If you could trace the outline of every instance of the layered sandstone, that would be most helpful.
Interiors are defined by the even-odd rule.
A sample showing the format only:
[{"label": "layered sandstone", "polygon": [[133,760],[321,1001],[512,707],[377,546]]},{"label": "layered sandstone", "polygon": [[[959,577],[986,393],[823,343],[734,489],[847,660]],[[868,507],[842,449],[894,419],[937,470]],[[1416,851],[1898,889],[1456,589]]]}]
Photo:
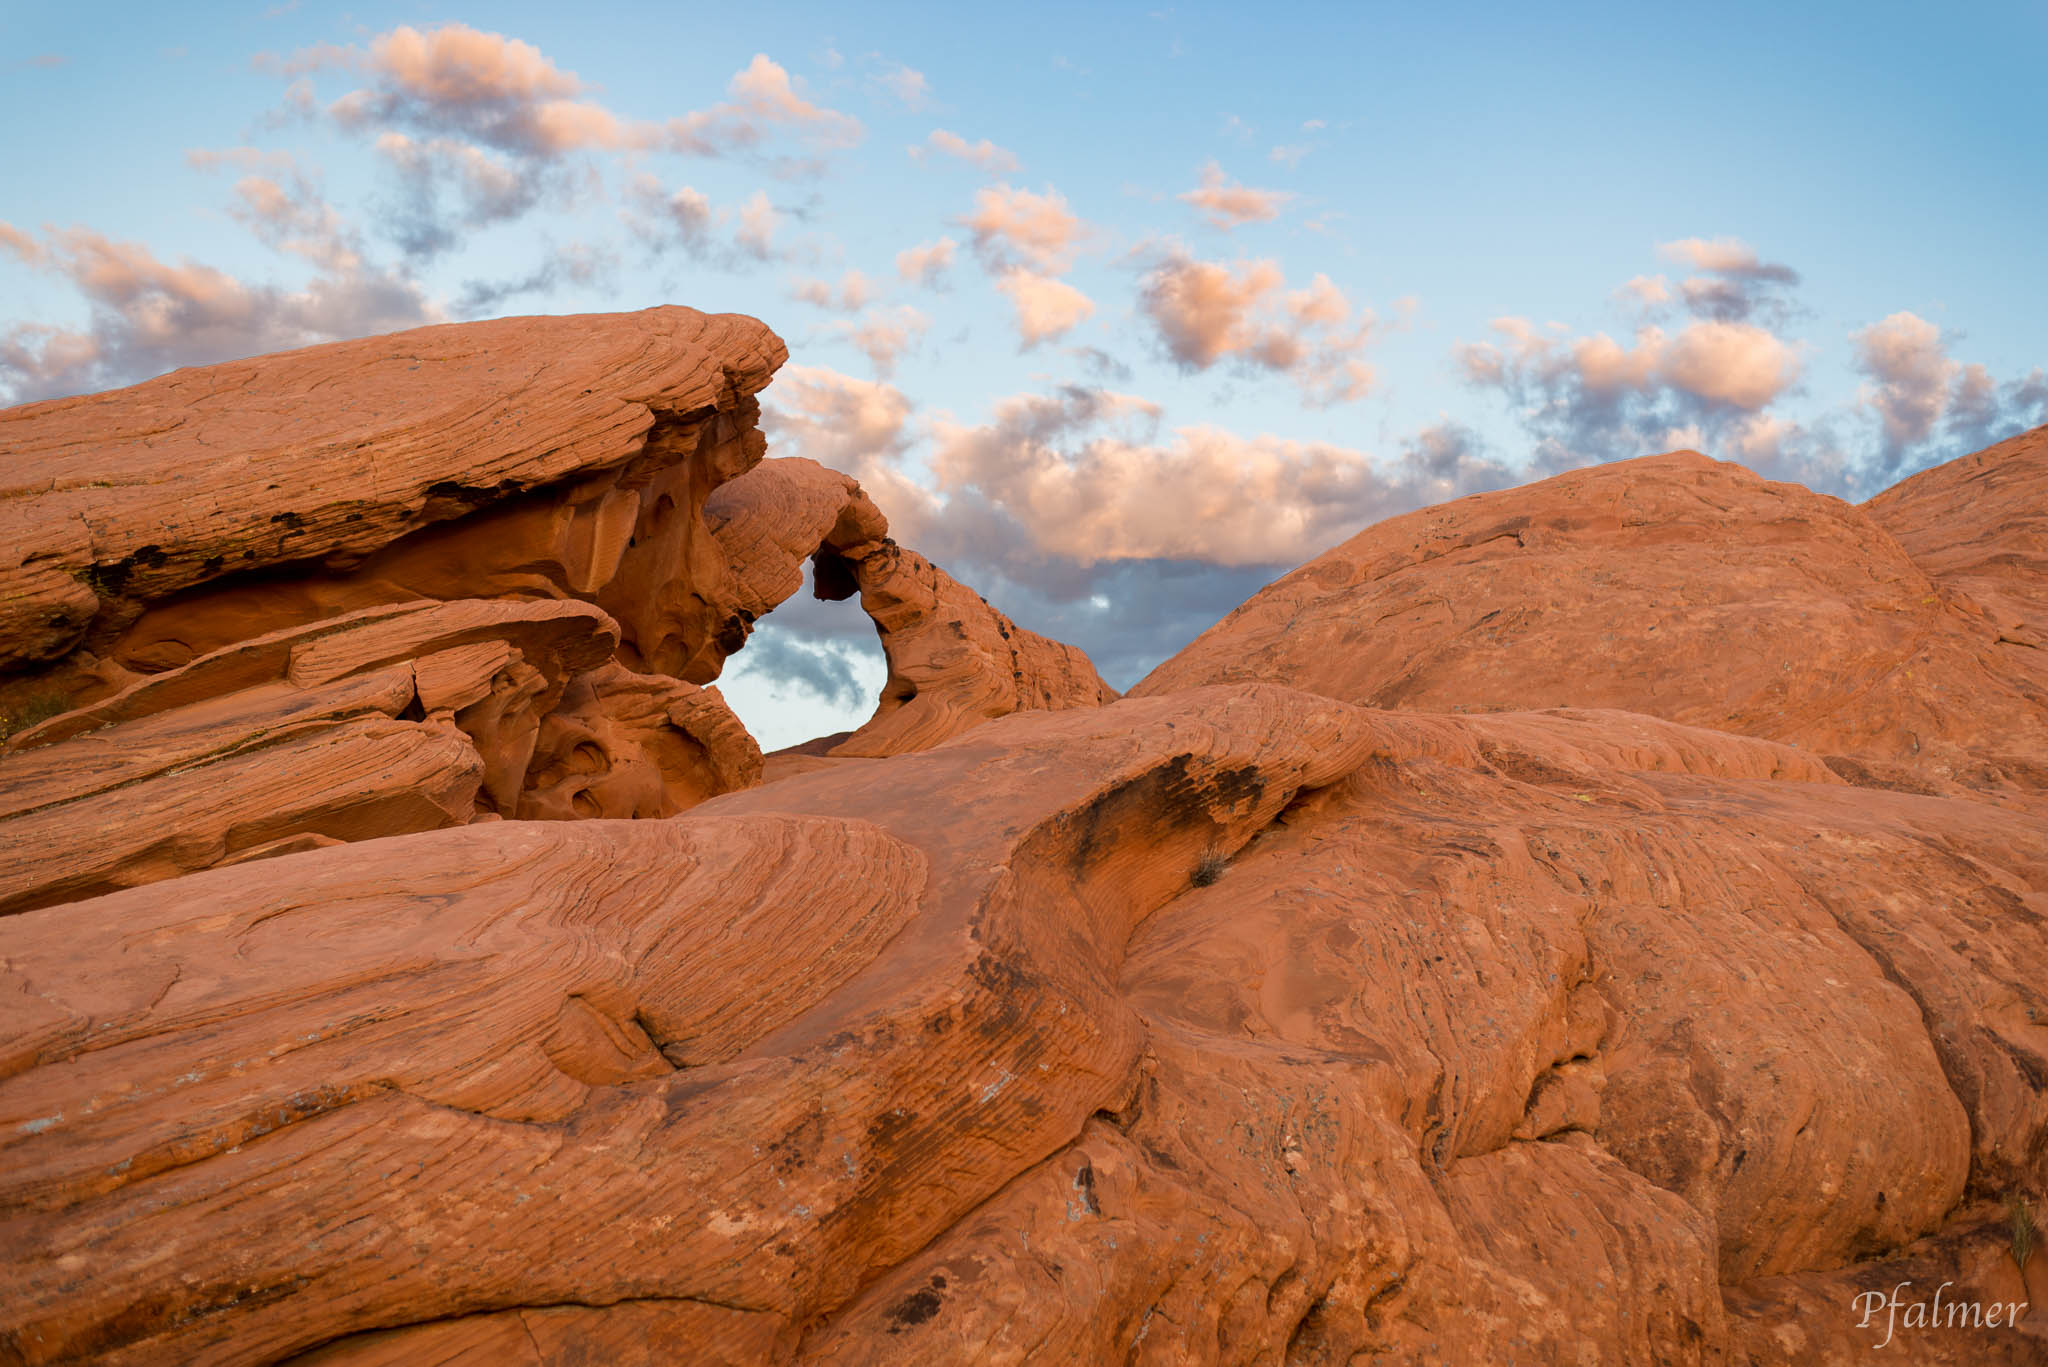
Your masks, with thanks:
[{"label": "layered sandstone", "polygon": [[[671,822],[474,826],[234,867],[7,921],[9,1020],[0,1116],[6,1162],[5,1344],[22,1360],[273,1362],[553,1361],[932,1362],[1587,1361],[1793,1361],[1784,1332],[1853,1347],[1852,1319],[1805,1310],[1908,1265],[1971,1269],[1954,1294],[1998,1292],[1999,1197],[2038,1188],[2047,1124],[2047,826],[1990,803],[1853,788],[1798,749],[1642,717],[1591,712],[1417,717],[1251,684],[1006,718],[917,755],[851,762],[703,804]],[[1983,1331],[1954,1342],[1924,1336],[1917,1362],[2024,1362],[2040,1343],[2024,1333]]]},{"label": "layered sandstone", "polygon": [[[529,319],[427,329],[172,374],[123,391],[25,406],[0,415],[10,481],[0,500],[0,710],[20,731],[0,754],[0,914],[191,872],[232,859],[491,819],[661,818],[763,779],[760,749],[710,683],[764,614],[793,593],[814,553],[854,576],[891,661],[891,688],[847,753],[881,754],[925,747],[989,718],[1032,707],[1093,706],[1113,696],[1078,650],[1024,632],[887,534],[887,522],[852,480],[804,461],[761,463],[757,394],[786,354],[775,334],[751,318],[663,307],[635,314]],[[363,655],[348,664],[308,662],[339,650]]]}]

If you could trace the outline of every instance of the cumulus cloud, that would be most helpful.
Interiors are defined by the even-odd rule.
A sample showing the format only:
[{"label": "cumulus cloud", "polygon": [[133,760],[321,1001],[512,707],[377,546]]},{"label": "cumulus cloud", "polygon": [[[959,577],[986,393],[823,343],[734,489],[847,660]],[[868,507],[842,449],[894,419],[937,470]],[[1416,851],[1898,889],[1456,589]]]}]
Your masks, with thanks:
[{"label": "cumulus cloud", "polygon": [[1501,341],[1461,345],[1455,352],[1467,381],[1499,390],[1515,403],[1523,423],[1539,437],[1539,467],[1554,469],[1692,443],[1681,439],[1692,432],[1720,432],[1767,405],[1793,385],[1801,369],[1798,351],[1771,332],[1755,325],[1707,320],[1693,321],[1674,335],[1654,325],[1640,328],[1629,346],[1603,333],[1573,337],[1556,328],[1540,329],[1526,319],[1506,316],[1491,324]]},{"label": "cumulus cloud", "polygon": [[1009,297],[1015,310],[1015,320],[1024,349],[1028,349],[1043,341],[1061,336],[1093,314],[1095,305],[1085,294],[1063,281],[1022,268],[1014,268],[1003,273],[997,280],[997,288]]},{"label": "cumulus cloud", "polygon": [[[11,225],[0,224],[0,244],[25,264],[67,280],[84,300],[90,321],[82,329],[20,323],[0,336],[0,384],[13,402],[128,384],[179,366],[208,363],[334,339],[389,331],[439,320],[440,315],[412,281],[355,264],[319,273],[299,288],[251,284],[189,259],[177,264],[161,261],[141,243],[117,242],[83,227],[47,232],[40,243]],[[286,219],[299,210],[281,209]]]},{"label": "cumulus cloud", "polygon": [[783,367],[763,396],[763,425],[774,456],[799,455],[855,477],[890,520],[893,533],[910,544],[917,544],[916,534],[927,525],[936,504],[924,486],[903,474],[899,465],[909,445],[912,405],[902,391],[887,383],[859,379],[824,367],[791,364]]},{"label": "cumulus cloud", "polygon": [[[588,86],[527,42],[454,22],[423,30],[404,25],[376,36],[364,48],[323,45],[266,65],[282,74],[302,77],[287,93],[287,107],[366,136],[395,172],[404,195],[389,231],[410,256],[427,257],[452,247],[463,231],[518,218],[550,196],[565,197],[577,187],[575,167],[589,168],[592,153],[639,154],[657,150],[714,157],[757,149],[777,132],[788,131],[817,151],[851,144],[862,134],[857,120],[808,100],[786,70],[761,53],[730,80],[726,102],[663,121],[626,118],[590,98]],[[351,70],[366,82],[321,105],[308,74],[327,69]],[[782,168],[817,169],[814,158],[775,163]],[[459,209],[446,213],[439,202],[446,191],[460,201]]]},{"label": "cumulus cloud", "polygon": [[1217,162],[1211,161],[1201,169],[1201,183],[1197,189],[1182,193],[1179,198],[1195,207],[1204,219],[1214,226],[1226,231],[1252,222],[1270,221],[1277,218],[1283,206],[1295,196],[1290,192],[1252,188],[1234,183],[1225,174]]},{"label": "cumulus cloud", "polygon": [[1947,355],[1938,326],[1903,310],[1854,334],[1858,367],[1874,382],[1865,399],[1881,418],[1886,449],[1893,454],[1926,438],[1934,429],[1948,405],[1949,389],[1961,367]]},{"label": "cumulus cloud", "polygon": [[1065,273],[1084,230],[1081,220],[1069,210],[1066,200],[1050,186],[1043,195],[1001,184],[978,191],[973,213],[960,221],[973,233],[975,246],[993,271],[1025,264],[1045,275]]},{"label": "cumulus cloud", "polygon": [[717,220],[712,204],[703,193],[686,185],[670,193],[652,174],[639,173],[630,180],[625,191],[628,208],[625,215],[628,225],[644,243],[658,251],[677,246],[692,256],[703,256],[712,248],[712,230]]},{"label": "cumulus cloud", "polygon": [[1947,341],[1938,325],[1903,310],[1852,334],[1856,366],[1869,379],[1858,401],[1878,419],[1883,472],[1888,481],[1936,458],[1937,452],[1926,451],[1918,461],[1913,457],[1944,429],[1961,449],[1944,450],[1941,455],[1964,454],[2048,419],[2048,380],[2038,368],[2024,379],[1999,384],[1982,364],[1964,364],[1950,356]]},{"label": "cumulus cloud", "polygon": [[[1790,309],[1778,289],[1798,286],[1801,276],[1788,265],[1763,261],[1749,244],[1731,236],[1709,240],[1695,237],[1664,243],[1657,249],[1664,258],[1688,265],[1702,273],[1682,280],[1677,288],[1679,296],[1692,316],[1722,322],[1740,322],[1759,315],[1782,323]],[[1650,278],[1662,289],[1658,298],[1644,302],[1663,303],[1672,296],[1662,276]],[[1626,290],[1645,278],[1638,277]]]},{"label": "cumulus cloud", "polygon": [[910,148],[911,157],[921,160],[933,151],[970,163],[987,175],[1013,174],[1020,168],[1017,158],[1010,152],[985,138],[973,143],[946,129],[937,129],[930,134],[925,145]]},{"label": "cumulus cloud", "polygon": [[863,686],[845,649],[838,642],[807,639],[778,628],[783,619],[779,616],[751,635],[734,667],[811,697],[829,706],[849,710],[873,705],[876,696]]},{"label": "cumulus cloud", "polygon": [[1658,251],[1666,258],[1690,264],[1696,269],[1741,279],[1759,280],[1795,285],[1801,280],[1799,274],[1789,266],[1761,261],[1754,248],[1739,239],[1726,237],[1710,240],[1694,237],[1661,244]]},{"label": "cumulus cloud", "polygon": [[371,83],[343,95],[327,106],[327,114],[345,128],[364,129],[408,128],[437,136],[451,136],[524,157],[549,158],[585,148],[648,148],[660,141],[655,125],[625,121],[594,102],[580,99],[586,88],[574,74],[562,70],[529,43],[455,22],[424,31],[405,25],[374,37],[366,51],[328,47],[305,50],[285,71],[298,72],[337,64],[367,74]]},{"label": "cumulus cloud", "polygon": [[1363,398],[1371,390],[1375,372],[1361,357],[1372,336],[1373,318],[1365,314],[1349,332],[1339,331],[1354,312],[1347,298],[1326,276],[1317,275],[1306,290],[1287,291],[1284,273],[1272,260],[1242,260],[1233,264],[1196,260],[1175,247],[1144,277],[1138,304],[1173,360],[1186,370],[1205,370],[1227,359],[1244,369],[1283,373],[1294,379],[1310,402],[1320,406]]},{"label": "cumulus cloud", "polygon": [[724,270],[747,271],[763,263],[815,258],[815,247],[785,242],[781,233],[791,218],[801,218],[804,210],[780,207],[758,190],[734,206],[714,206],[707,196],[689,185],[671,191],[652,174],[636,173],[623,187],[621,218],[633,237],[657,256],[673,251]]},{"label": "cumulus cloud", "polygon": [[731,101],[668,121],[665,128],[670,149],[710,156],[759,145],[776,128],[792,128],[820,148],[845,147],[858,142],[864,130],[856,118],[809,101],[782,66],[757,53],[747,68],[734,76],[728,86]]},{"label": "cumulus cloud", "polygon": [[949,237],[943,237],[934,242],[920,244],[899,253],[896,258],[897,272],[902,279],[930,287],[936,287],[949,271],[956,254],[957,244]]},{"label": "cumulus cloud", "polygon": [[1418,444],[1387,472],[1354,449],[1269,435],[1243,436],[1211,425],[1182,426],[1160,439],[1158,407],[1142,398],[1074,385],[1051,395],[1020,394],[997,403],[992,423],[969,427],[942,418],[934,423],[931,467],[943,493],[978,497],[1025,529],[1037,551],[1084,564],[1119,559],[1176,559],[1230,566],[1293,564],[1343,539],[1371,521],[1454,490],[1494,486],[1511,478],[1504,469],[1475,455],[1468,434],[1447,427]]},{"label": "cumulus cloud", "polygon": [[362,129],[402,128],[432,136],[450,136],[524,158],[547,159],[582,150],[664,150],[701,155],[718,155],[757,146],[776,128],[789,128],[824,146],[849,145],[861,135],[859,120],[808,100],[784,68],[761,53],[729,81],[727,102],[660,122],[624,118],[587,97],[585,83],[521,40],[451,22],[424,31],[405,25],[374,37],[366,50],[325,46],[307,49],[288,61],[267,63],[282,74],[293,75],[339,66],[367,75],[370,83],[342,95],[325,110],[341,126]]},{"label": "cumulus cloud", "polygon": [[790,298],[827,310],[845,312],[857,312],[876,297],[877,291],[873,283],[858,270],[848,270],[842,276],[836,289],[829,281],[816,278],[800,278],[792,283],[789,293]]},{"label": "cumulus cloud", "polygon": [[919,344],[931,326],[931,320],[919,310],[909,305],[899,305],[892,308],[871,310],[857,319],[830,325],[826,334],[848,341],[867,357],[878,378],[886,379],[893,375],[898,358]]}]

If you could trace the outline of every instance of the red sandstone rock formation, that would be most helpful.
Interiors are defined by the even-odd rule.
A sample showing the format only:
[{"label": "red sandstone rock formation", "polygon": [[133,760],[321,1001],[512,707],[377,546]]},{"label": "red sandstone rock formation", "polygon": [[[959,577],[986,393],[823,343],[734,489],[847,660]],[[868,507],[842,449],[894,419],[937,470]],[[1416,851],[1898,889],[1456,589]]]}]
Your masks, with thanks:
[{"label": "red sandstone rock formation", "polygon": [[848,737],[822,751],[832,757],[876,757],[925,749],[981,723],[1016,711],[1095,707],[1117,698],[1081,651],[1019,627],[974,592],[919,555],[888,539],[886,522],[853,480],[805,459],[766,460],[716,492],[707,512],[736,572],[743,615],[757,618],[800,588],[802,558],[812,556],[818,597],[837,600],[857,594],[876,628],[890,666],[876,715]]},{"label": "red sandstone rock formation", "polygon": [[[760,749],[709,683],[761,616],[795,590],[814,551],[853,571],[892,662],[891,690],[845,753],[884,754],[925,747],[989,718],[1032,707],[1093,706],[1113,696],[1079,651],[1020,630],[937,569],[887,540],[887,522],[850,479],[800,460],[762,468],[755,397],[785,355],[780,340],[753,319],[666,307],[641,313],[441,327],[178,373],[115,393],[37,404],[0,414],[9,483],[0,499],[0,714],[59,713],[0,753],[0,913],[113,890],[239,858],[496,818],[665,817],[763,778]],[[370,662],[314,661],[340,649]]]},{"label": "red sandstone rock formation", "polygon": [[[1415,717],[1254,684],[1004,719],[919,755],[846,764],[705,804],[669,823],[501,824],[321,850],[9,919],[7,1078],[0,1086],[7,1224],[4,1342],[26,1361],[271,1361],[320,1346],[319,1362],[401,1362],[523,1343],[529,1325],[597,1361],[662,1361],[661,1343],[719,1344],[734,1361],[1347,1361],[1719,1361],[1735,1344],[1784,1342],[1783,1310],[1908,1264],[1996,1269],[1995,1197],[2035,1183],[2048,1124],[2041,978],[2048,825],[1989,804],[1853,788],[1796,749],[1630,715]],[[2021,1361],[2033,1341],[1988,1332],[1916,1361]],[[1807,1339],[1855,1343],[1846,1313],[1797,1319]],[[1189,874],[1212,851],[1230,862],[1206,887]]]},{"label": "red sandstone rock formation", "polygon": [[[628,480],[607,466],[402,534],[378,565],[278,564],[273,618],[251,579],[186,594],[130,579],[66,642],[48,613],[22,618],[20,656],[89,693],[0,758],[0,889],[21,910],[0,925],[0,1362],[439,1363],[1835,1363],[1870,1358],[1854,1297],[1901,1283],[1967,1303],[2048,1298],[2048,1268],[2008,1256],[2010,1203],[2048,1212],[2048,707],[2038,670],[2048,431],[1921,476],[1859,510],[1686,454],[1604,468],[1383,523],[1268,589],[1118,702],[1067,648],[1028,635],[906,550],[851,481],[802,460],[724,469],[750,428],[697,440],[718,480],[664,449],[649,479],[678,488],[656,574],[607,578]],[[821,592],[861,598],[886,644],[898,706],[776,781],[705,683],[810,558]],[[1896,1330],[1897,1361],[2037,1364],[2048,1333],[2040,1310],[2017,1327]],[[456,585],[457,544],[476,553],[476,592],[431,591],[433,563]]]}]

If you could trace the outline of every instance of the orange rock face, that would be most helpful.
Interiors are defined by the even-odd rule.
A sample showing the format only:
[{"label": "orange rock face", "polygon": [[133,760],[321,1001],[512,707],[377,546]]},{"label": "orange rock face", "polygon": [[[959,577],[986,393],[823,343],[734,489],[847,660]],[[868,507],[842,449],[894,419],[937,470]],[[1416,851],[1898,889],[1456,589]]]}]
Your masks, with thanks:
[{"label": "orange rock face", "polygon": [[927,746],[989,718],[1030,707],[1093,706],[1113,696],[1078,650],[1021,631],[932,566],[887,541],[887,523],[851,480],[805,461],[760,463],[756,394],[785,356],[780,340],[753,319],[667,307],[640,313],[440,327],[174,374],[121,392],[27,406],[0,415],[10,483],[0,508],[0,712],[29,721],[0,756],[0,915],[265,854],[491,819],[661,818],[763,779],[760,749],[710,683],[760,616],[794,591],[813,552],[853,566],[893,661],[891,689],[849,753],[882,754]]},{"label": "orange rock face", "polygon": [[[675,481],[662,576],[569,575],[642,549],[609,467],[433,523],[419,559],[276,573],[282,619],[217,644],[200,627],[259,622],[255,581],[105,600],[69,642],[21,628],[38,679],[100,680],[84,703],[17,735],[1,763],[0,1103],[0,1362],[409,1364],[1582,1364],[2039,1363],[2048,1349],[2048,1268],[2014,1256],[2013,1211],[2048,1213],[2048,701],[2038,670],[2044,432],[1909,481],[1861,510],[1686,454],[1592,470],[1386,522],[1271,586],[1120,701],[1070,648],[1028,634],[888,534],[857,484],[804,460],[751,462],[716,479],[664,451],[649,479]],[[770,767],[705,682],[804,575],[825,595],[860,596],[890,657],[891,691],[867,728]],[[429,592],[423,568],[493,526],[511,547],[461,594]],[[691,452],[748,449],[716,403]],[[562,558],[535,558],[544,506],[566,531]],[[1928,1318],[1937,1296],[1978,1320]]]}]

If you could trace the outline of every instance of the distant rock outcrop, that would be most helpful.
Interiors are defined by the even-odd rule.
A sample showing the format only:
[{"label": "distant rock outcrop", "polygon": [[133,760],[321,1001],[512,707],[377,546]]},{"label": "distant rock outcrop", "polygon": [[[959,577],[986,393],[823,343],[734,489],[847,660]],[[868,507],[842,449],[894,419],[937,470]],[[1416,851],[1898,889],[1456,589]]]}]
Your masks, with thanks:
[{"label": "distant rock outcrop", "polygon": [[[1136,697],[1218,682],[1276,681],[1368,706],[1434,711],[1585,707],[1618,708],[1799,745],[1880,782],[1954,782],[1977,788],[2048,789],[2048,652],[2013,647],[2042,621],[2038,587],[2042,578],[2041,498],[2048,489],[2048,456],[2039,432],[1975,458],[1975,474],[1930,472],[1861,508],[1689,452],[1580,469],[1530,486],[1469,497],[1382,522],[1271,584],[1132,689]],[[1992,582],[2000,588],[1987,605],[1976,592]]]}]

